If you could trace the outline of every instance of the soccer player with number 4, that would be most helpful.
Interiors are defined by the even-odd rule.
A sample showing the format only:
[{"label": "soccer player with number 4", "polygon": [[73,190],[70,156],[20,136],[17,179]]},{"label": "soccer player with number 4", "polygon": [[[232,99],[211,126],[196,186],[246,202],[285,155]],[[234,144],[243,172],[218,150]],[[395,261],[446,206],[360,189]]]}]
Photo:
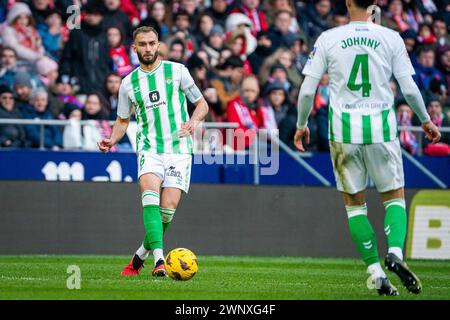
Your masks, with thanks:
[{"label": "soccer player with number 4", "polygon": [[[163,249],[163,236],[173,218],[183,191],[187,193],[189,187],[193,147],[192,134],[197,124],[204,119],[208,112],[208,105],[186,67],[182,64],[160,60],[158,53],[159,44],[157,31],[150,27],[140,27],[133,32],[133,48],[139,59],[141,65],[123,79],[119,91],[117,118],[110,139],[104,139],[97,144],[102,152],[108,152],[125,134],[129,124],[132,108],[134,108],[137,122],[136,144],[138,167],[138,177],[142,199],[145,238],[128,265],[122,271],[121,276],[137,276],[151,251],[155,260],[152,276],[166,276]],[[187,110],[186,98],[196,106],[190,120]]]},{"label": "soccer player with number 4", "polygon": [[390,283],[380,263],[375,233],[368,219],[364,192],[366,188],[369,176],[373,180],[383,202],[386,213],[384,223],[388,246],[388,252],[385,258],[385,267],[396,274],[408,291],[417,294],[422,290],[420,281],[403,260],[403,251],[407,228],[407,216],[404,197],[404,182],[402,156],[397,134],[397,126],[394,106],[394,97],[389,84],[392,74],[396,78],[406,100],[421,121],[423,129],[428,139],[434,143],[438,142],[441,135],[436,126],[431,122],[419,90],[412,78],[415,72],[409,58],[403,41],[397,32],[373,23],[369,7],[375,4],[375,0],[345,0],[352,21],[347,25],[335,28],[322,33],[317,40],[303,71],[305,78],[299,94],[298,103],[298,120],[294,143],[301,152],[305,151],[304,143],[309,144],[309,130],[307,126],[307,120],[311,111],[317,86],[323,74],[328,71],[331,90],[329,112],[329,137],[332,162],[338,190],[342,192],[351,236],[361,256],[368,268],[369,277],[368,284],[377,289],[380,295],[398,295],[398,290]]}]

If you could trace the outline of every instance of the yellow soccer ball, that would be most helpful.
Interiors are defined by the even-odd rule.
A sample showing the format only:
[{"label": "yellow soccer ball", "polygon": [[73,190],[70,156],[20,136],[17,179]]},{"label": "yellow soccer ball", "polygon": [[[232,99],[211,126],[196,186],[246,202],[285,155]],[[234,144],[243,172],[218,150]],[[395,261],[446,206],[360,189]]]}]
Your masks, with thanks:
[{"label": "yellow soccer ball", "polygon": [[165,261],[165,265],[166,271],[169,277],[175,280],[181,280],[183,281],[191,279],[198,271],[198,263],[196,255],[188,249],[184,248],[177,248],[170,251],[167,255]]}]

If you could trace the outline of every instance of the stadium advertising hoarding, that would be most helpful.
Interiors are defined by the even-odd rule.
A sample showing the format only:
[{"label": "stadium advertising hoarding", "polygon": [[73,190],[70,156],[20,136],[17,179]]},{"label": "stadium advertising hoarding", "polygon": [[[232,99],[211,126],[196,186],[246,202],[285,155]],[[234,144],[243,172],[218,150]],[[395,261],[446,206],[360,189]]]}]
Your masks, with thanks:
[{"label": "stadium advertising hoarding", "polygon": [[411,203],[409,213],[409,227],[407,249],[407,255],[409,258],[422,259],[450,259],[450,190],[420,190],[414,197]]},{"label": "stadium advertising hoarding", "polygon": [[[64,151],[14,150],[0,150],[0,180],[26,180],[59,181],[129,182],[136,182],[137,160],[134,152],[126,152],[102,154],[98,152]],[[255,184],[255,169],[249,155],[246,155],[242,162],[237,156],[230,161],[211,163],[193,161],[191,183],[216,183]],[[279,167],[276,174],[264,175],[263,168],[272,164],[259,163],[259,185],[290,185],[323,186],[321,182],[303,167],[298,164],[291,156],[285,153],[279,153]],[[403,158],[406,188],[438,188],[437,184],[428,177],[408,160]],[[307,153],[301,158],[333,185],[335,184],[330,157],[328,153]],[[440,169],[450,167],[450,157],[416,157],[418,161],[447,185],[450,185],[450,171]]]}]

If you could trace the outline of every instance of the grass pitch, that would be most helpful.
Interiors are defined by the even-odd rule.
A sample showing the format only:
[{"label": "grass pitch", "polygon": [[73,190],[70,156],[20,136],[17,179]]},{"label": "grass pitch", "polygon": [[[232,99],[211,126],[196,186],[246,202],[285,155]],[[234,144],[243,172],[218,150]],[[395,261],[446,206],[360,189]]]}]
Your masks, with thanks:
[{"label": "grass pitch", "polygon": [[[282,300],[299,299],[450,299],[450,261],[409,261],[408,263],[421,279],[424,291],[419,295],[409,294],[394,274],[388,273],[390,280],[400,290],[400,297],[379,297],[376,291],[367,289],[365,267],[361,261],[354,259],[328,259],[281,257],[227,257],[199,256],[199,271],[194,278],[186,282],[181,282],[168,279],[156,279],[150,276],[151,269],[150,265],[143,269],[139,277],[123,278],[119,275],[121,269],[129,262],[130,256],[85,256],[0,255],[0,300],[13,299],[165,299],[174,300],[207,299],[231,299],[235,300],[254,299],[278,299]],[[81,271],[81,290],[69,290],[66,285],[69,275],[66,268],[71,265],[78,265]]]}]

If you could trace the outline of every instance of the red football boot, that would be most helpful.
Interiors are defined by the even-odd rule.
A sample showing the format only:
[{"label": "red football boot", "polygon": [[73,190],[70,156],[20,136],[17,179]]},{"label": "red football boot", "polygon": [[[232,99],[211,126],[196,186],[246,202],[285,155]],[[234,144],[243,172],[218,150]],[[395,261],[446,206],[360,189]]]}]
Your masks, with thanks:
[{"label": "red football boot", "polygon": [[152,271],[152,275],[156,277],[166,277],[167,275],[165,268],[164,260],[162,259],[160,259],[156,264],[153,270]]},{"label": "red football boot", "polygon": [[139,275],[141,269],[143,268],[144,264],[144,260],[140,259],[138,255],[135,254],[128,265],[122,270],[121,275],[122,276],[126,277],[127,276],[135,276]]}]

